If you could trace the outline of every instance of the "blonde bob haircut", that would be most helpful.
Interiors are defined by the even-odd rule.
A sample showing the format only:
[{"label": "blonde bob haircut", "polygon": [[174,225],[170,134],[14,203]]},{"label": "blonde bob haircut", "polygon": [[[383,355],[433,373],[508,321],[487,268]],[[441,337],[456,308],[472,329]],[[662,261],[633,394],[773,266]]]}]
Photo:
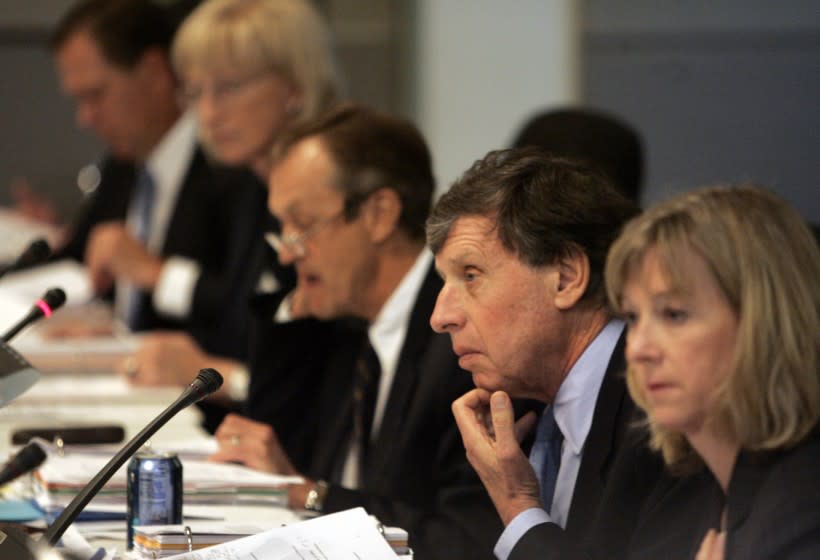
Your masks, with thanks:
[{"label": "blonde bob haircut", "polygon": [[[684,294],[696,290],[700,279],[692,277],[686,269],[687,257],[693,254],[703,259],[738,319],[738,330],[731,373],[716,395],[715,406],[707,421],[714,432],[731,437],[745,450],[761,451],[785,449],[800,443],[814,428],[820,418],[820,269],[820,252],[816,240],[796,211],[775,195],[753,186],[707,188],[686,193],[652,208],[629,223],[610,250],[606,263],[605,276],[608,297],[616,310],[621,310],[624,285],[639,272],[645,253],[653,247],[672,288]],[[679,472],[690,472],[703,464],[683,436],[654,424],[650,413],[648,421],[652,447],[661,451],[666,463]],[[630,367],[627,373],[628,389],[637,404],[647,410],[647,401]]]},{"label": "blonde bob haircut", "polygon": [[250,75],[272,72],[287,80],[302,93],[302,102],[295,120],[310,120],[336,102],[339,92],[338,75],[331,48],[330,33],[323,19],[308,0],[206,0],[189,15],[178,30],[172,49],[172,61],[177,74],[183,78],[192,70],[213,71],[228,69],[242,71]]}]

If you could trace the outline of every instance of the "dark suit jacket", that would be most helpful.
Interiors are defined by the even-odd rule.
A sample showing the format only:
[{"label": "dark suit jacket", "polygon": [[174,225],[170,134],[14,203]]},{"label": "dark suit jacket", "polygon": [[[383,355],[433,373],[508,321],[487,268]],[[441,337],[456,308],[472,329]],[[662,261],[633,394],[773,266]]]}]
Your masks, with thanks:
[{"label": "dark suit jacket", "polygon": [[725,560],[784,558],[795,560],[820,559],[820,483],[817,476],[820,471],[820,430],[816,429],[809,438],[792,450],[774,453],[741,453],[731,479],[728,494],[728,529]]},{"label": "dark suit jacket", "polygon": [[733,471],[727,496],[707,468],[686,476],[676,476],[658,469],[661,460],[658,454],[650,451],[645,441],[631,441],[617,459],[596,520],[585,539],[570,539],[552,524],[539,525],[540,550],[531,549],[532,558],[650,560],[694,557],[707,531],[719,528],[722,511],[726,507],[728,514],[725,560],[795,559],[799,560],[820,558],[820,486],[816,481],[820,461],[820,432],[816,430],[809,438],[792,450],[760,453],[741,452]]},{"label": "dark suit jacket", "polygon": [[[611,477],[616,457],[622,450],[632,445],[629,427],[635,420],[635,407],[627,392],[624,377],[625,368],[624,347],[626,335],[622,335],[611,357],[596,403],[592,424],[586,440],[565,530],[551,523],[537,525],[524,534],[512,550],[510,560],[530,558],[570,558],[572,554],[581,554],[574,550],[586,537],[595,521],[602,497]],[[651,488],[654,480],[662,469],[661,462],[639,453],[640,461],[635,465],[629,465],[625,470],[640,471],[640,476],[632,479],[634,483],[632,499],[642,500]],[[631,517],[633,521],[637,513],[625,513],[621,519],[622,523]]]},{"label": "dark suit jacket", "polygon": [[[754,560],[773,559],[806,560],[820,558],[820,484],[816,481],[820,462],[820,433],[816,430],[809,438],[791,450],[772,452],[741,452],[732,473],[728,494],[724,494],[717,482],[707,469],[683,478],[667,477],[671,481],[661,485],[662,491],[654,491],[646,503],[622,557],[637,560],[648,560],[654,558],[694,558],[708,529],[719,529],[722,510],[727,509],[727,535],[724,559],[729,560]],[[597,558],[608,557],[600,552],[608,545],[605,538],[599,538]],[[613,518],[617,512],[609,511],[608,517]]]},{"label": "dark suit jacket", "polygon": [[[278,380],[301,379],[306,394],[298,434],[303,443],[291,457],[299,468],[310,477],[332,482],[324,506],[328,513],[360,505],[385,523],[407,529],[417,560],[433,558],[462,559],[491,558],[492,546],[502,530],[500,522],[484,488],[468,462],[450,407],[453,400],[473,388],[470,375],[459,369],[448,336],[433,333],[428,322],[441,284],[431,267],[415,303],[377,439],[371,445],[363,472],[363,489],[353,491],[332,483],[338,480],[352,432],[352,390],[355,360],[367,334],[365,326],[349,320],[312,324],[298,322],[278,326],[267,346],[281,349],[270,353],[271,362],[285,369],[261,371],[273,388]],[[274,423],[279,438],[293,446],[292,437]]]},{"label": "dark suit jacket", "polygon": [[[224,323],[224,316],[237,299],[231,297],[234,284],[232,273],[244,259],[260,236],[263,222],[260,217],[267,212],[262,187],[249,171],[215,165],[206,159],[201,149],[197,149],[183,181],[160,254],[164,257],[176,255],[197,261],[203,270],[195,289],[190,316],[183,320],[160,315],[152,306],[149,293],[142,293],[143,301],[139,321],[139,330],[176,329],[188,331],[210,352],[241,356],[244,352],[244,326],[235,334],[226,333],[222,338],[215,334]],[[103,222],[125,220],[136,180],[136,168],[132,163],[106,158],[101,169],[101,182],[72,228],[71,236],[65,245],[55,253],[55,258],[71,258],[83,261],[89,235],[95,226]]]}]

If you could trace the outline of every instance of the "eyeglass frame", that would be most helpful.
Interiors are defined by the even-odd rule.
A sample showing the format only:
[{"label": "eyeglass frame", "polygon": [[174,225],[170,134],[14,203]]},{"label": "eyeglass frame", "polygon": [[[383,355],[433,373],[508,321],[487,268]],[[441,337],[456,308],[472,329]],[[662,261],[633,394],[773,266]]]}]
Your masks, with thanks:
[{"label": "eyeglass frame", "polygon": [[349,212],[347,207],[345,206],[332,215],[323,219],[319,219],[302,231],[295,231],[290,233],[284,234],[272,232],[267,232],[264,237],[270,246],[279,253],[283,247],[298,258],[304,257],[307,253],[306,242],[316,235],[321,229],[342,217],[346,218]]},{"label": "eyeglass frame", "polygon": [[242,78],[213,80],[208,87],[200,86],[197,88],[192,88],[184,86],[180,87],[178,94],[179,101],[185,107],[192,107],[198,104],[208,94],[212,101],[219,103],[233,98],[239,94],[242,90],[253,83],[275,74],[270,71],[263,71]]}]

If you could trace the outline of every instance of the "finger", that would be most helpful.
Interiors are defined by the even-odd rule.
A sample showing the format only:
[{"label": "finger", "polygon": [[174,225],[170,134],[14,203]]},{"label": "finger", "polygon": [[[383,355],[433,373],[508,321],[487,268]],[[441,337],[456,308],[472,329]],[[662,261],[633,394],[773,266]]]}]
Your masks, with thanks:
[{"label": "finger", "polygon": [[713,542],[712,549],[712,554],[710,560],[723,560],[724,556],[726,536],[726,531],[722,531],[718,533]]},{"label": "finger", "polygon": [[470,391],[457,400],[460,401],[467,407],[477,409],[484,409],[488,407],[490,402],[491,393],[483,389],[477,388]]},{"label": "finger", "polygon": [[497,391],[491,395],[490,408],[496,444],[500,456],[510,456],[515,452],[520,452],[520,447],[516,439],[514,427],[515,422],[512,404],[508,395],[502,391]]},{"label": "finger", "polygon": [[475,390],[457,399],[452,405],[452,409],[456,422],[465,444],[465,446],[474,445],[477,440],[485,440],[488,436],[487,431],[482,418],[487,408],[487,404],[480,405],[481,400],[476,394]]},{"label": "finger", "polygon": [[537,422],[537,416],[534,411],[530,411],[515,422],[514,428],[516,441],[520,444],[523,440],[534,428]]},{"label": "finger", "polygon": [[245,462],[244,454],[238,449],[232,449],[227,447],[225,448],[221,448],[216,452],[208,457],[208,461],[214,462],[247,464]]},{"label": "finger", "polygon": [[695,560],[709,560],[711,557],[711,551],[714,539],[715,539],[715,531],[711,528],[706,534],[700,546],[696,555]]},{"label": "finger", "polygon": [[230,439],[235,436],[239,436],[243,439],[247,440],[254,439],[259,439],[261,435],[268,429],[267,425],[250,420],[236,413],[229,413],[217,429],[215,433],[216,440],[225,440]]}]

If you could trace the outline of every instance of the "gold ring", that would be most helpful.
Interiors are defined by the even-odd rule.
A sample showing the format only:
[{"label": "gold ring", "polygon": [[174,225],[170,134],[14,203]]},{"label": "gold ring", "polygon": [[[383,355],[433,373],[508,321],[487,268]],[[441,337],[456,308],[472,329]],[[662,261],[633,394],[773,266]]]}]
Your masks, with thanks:
[{"label": "gold ring", "polygon": [[231,436],[230,437],[230,441],[231,445],[236,446],[240,445],[241,440],[240,436],[235,434]]}]

